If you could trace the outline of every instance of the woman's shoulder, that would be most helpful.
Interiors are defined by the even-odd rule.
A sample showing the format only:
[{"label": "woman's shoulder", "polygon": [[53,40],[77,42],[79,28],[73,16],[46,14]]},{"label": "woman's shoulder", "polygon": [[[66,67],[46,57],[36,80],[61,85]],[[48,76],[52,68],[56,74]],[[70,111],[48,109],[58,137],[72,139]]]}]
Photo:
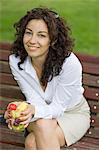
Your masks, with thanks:
[{"label": "woman's shoulder", "polygon": [[9,57],[9,62],[16,63],[14,62],[19,62],[20,60],[19,56],[16,57],[15,54],[11,54]]},{"label": "woman's shoulder", "polygon": [[[18,66],[18,63],[22,61],[21,60],[19,56],[15,57],[17,56],[15,54],[11,54],[9,57],[9,62],[10,68],[12,65],[14,69],[15,68],[19,70],[20,70]],[[26,58],[22,64],[21,63],[21,68],[24,69],[27,64],[29,64],[30,59],[31,58],[27,57]]]},{"label": "woman's shoulder", "polygon": [[80,61],[76,55],[72,52],[69,57],[66,58],[63,65],[63,69],[69,68],[68,69],[74,68],[75,70],[80,69],[82,69],[82,66]]},{"label": "woman's shoulder", "polygon": [[81,63],[77,56],[72,52],[69,57],[66,58],[64,64],[73,65],[73,64],[77,64],[81,65]]},{"label": "woman's shoulder", "polygon": [[20,61],[20,59],[18,55],[16,58],[15,54],[11,54],[9,57],[9,63],[10,67],[13,66],[14,68],[18,68],[18,64]]},{"label": "woman's shoulder", "polygon": [[70,56],[68,58],[67,56],[67,61],[80,62],[78,58],[75,53],[71,52]]}]

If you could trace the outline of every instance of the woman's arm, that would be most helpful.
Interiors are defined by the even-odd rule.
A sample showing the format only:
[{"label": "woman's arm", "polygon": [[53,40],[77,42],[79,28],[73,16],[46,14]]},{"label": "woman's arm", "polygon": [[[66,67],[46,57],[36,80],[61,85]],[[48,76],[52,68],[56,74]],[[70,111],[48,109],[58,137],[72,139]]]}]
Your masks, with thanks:
[{"label": "woman's arm", "polygon": [[62,73],[60,75],[60,79],[58,84],[55,90],[55,93],[53,93],[53,97],[52,101],[48,106],[44,100],[33,88],[33,86],[31,87],[28,82],[24,81],[29,79],[24,79],[22,75],[18,69],[14,66],[10,59],[10,66],[15,79],[18,83],[22,92],[23,92],[28,102],[29,101],[33,103],[31,103],[35,108],[35,110],[34,119],[43,118],[49,119],[54,118],[56,118],[62,115],[64,111],[69,109],[73,107],[74,106],[79,103],[83,93],[82,82],[82,68],[80,63],[76,60],[71,63],[66,63],[63,67]]}]

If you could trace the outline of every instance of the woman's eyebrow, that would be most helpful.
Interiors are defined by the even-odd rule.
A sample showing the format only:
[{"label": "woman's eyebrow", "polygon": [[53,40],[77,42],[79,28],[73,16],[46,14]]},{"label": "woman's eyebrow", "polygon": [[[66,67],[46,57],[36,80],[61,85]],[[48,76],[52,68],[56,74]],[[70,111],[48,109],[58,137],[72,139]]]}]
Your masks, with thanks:
[{"label": "woman's eyebrow", "polygon": [[[48,34],[48,32],[43,30],[37,32],[40,33],[44,33]],[[28,30],[32,32],[33,31],[29,28],[25,28]]]},{"label": "woman's eyebrow", "polygon": [[49,34],[47,33],[49,32],[45,31],[41,30],[43,31],[39,31],[39,33],[44,33]]},{"label": "woman's eyebrow", "polygon": [[27,28],[25,29],[32,31],[31,29]]}]

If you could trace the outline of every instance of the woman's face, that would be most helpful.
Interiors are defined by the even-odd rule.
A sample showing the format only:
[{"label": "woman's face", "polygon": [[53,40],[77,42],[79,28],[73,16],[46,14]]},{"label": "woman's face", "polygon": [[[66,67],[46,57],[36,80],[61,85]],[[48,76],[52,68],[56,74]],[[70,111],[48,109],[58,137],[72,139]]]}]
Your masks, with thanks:
[{"label": "woman's face", "polygon": [[24,47],[30,57],[32,57],[32,61],[34,59],[40,58],[44,58],[45,59],[49,49],[50,41],[49,35],[48,33],[48,29],[46,24],[43,20],[39,19],[32,19],[34,20],[30,20],[27,25],[25,31],[24,35],[23,40]]}]

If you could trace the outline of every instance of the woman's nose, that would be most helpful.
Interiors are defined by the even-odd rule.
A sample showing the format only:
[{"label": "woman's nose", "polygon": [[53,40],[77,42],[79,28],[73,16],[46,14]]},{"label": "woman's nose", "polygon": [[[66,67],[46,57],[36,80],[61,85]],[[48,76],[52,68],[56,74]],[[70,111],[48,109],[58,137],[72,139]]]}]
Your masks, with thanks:
[{"label": "woman's nose", "polygon": [[32,35],[32,36],[29,41],[29,42],[33,44],[37,42],[37,37],[34,35]]}]

